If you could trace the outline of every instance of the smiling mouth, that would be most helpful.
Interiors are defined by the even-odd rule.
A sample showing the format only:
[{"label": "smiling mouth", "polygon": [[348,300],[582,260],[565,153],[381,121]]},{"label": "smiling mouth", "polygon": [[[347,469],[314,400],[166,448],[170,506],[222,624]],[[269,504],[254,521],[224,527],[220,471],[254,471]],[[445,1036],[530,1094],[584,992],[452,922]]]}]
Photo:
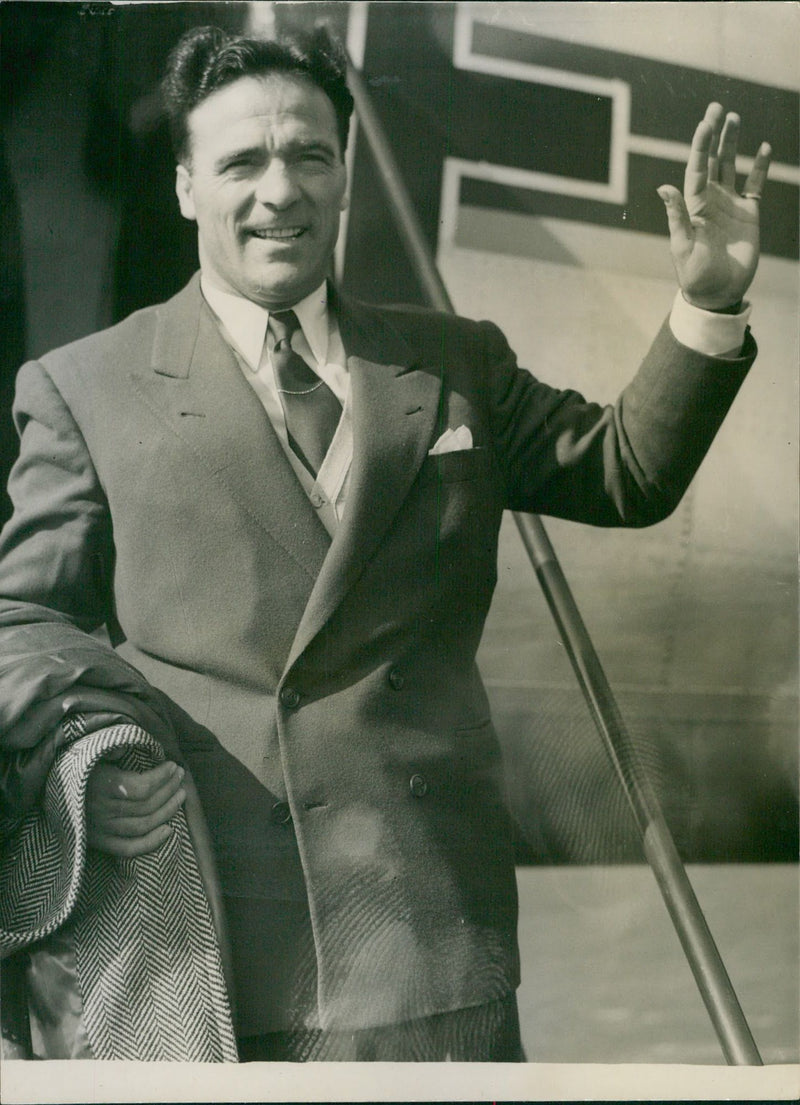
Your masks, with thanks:
[{"label": "smiling mouth", "polygon": [[302,236],[305,232],[305,228],[301,227],[287,227],[285,228],[274,228],[254,229],[250,231],[253,236],[261,240],[270,241],[289,241],[294,240]]}]

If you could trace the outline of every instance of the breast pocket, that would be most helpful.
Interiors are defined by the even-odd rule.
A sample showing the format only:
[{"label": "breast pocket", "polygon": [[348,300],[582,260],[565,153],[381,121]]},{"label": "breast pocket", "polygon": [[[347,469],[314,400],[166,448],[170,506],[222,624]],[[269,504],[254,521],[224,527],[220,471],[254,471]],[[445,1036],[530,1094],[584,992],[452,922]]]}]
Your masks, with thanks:
[{"label": "breast pocket", "polygon": [[[412,519],[418,551],[417,568],[425,578],[438,578],[440,587],[450,586],[462,594],[461,607],[471,608],[495,581],[497,536],[503,505],[503,496],[493,451],[490,446],[426,456],[416,483],[416,492],[407,501],[407,516]],[[447,596],[442,589],[440,599],[455,602],[455,595]]]},{"label": "breast pocket", "polygon": [[424,485],[433,482],[458,482],[471,480],[490,475],[492,455],[488,447],[476,447],[470,449],[458,450],[427,456],[420,471],[420,483]]}]

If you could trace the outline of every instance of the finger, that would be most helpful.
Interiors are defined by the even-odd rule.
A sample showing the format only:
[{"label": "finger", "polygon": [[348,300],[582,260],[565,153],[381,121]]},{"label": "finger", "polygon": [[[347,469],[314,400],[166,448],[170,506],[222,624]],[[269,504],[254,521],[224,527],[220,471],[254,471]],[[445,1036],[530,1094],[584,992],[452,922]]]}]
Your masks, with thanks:
[{"label": "finger", "polygon": [[144,798],[138,799],[123,796],[121,792],[117,795],[92,796],[93,808],[99,814],[105,817],[144,817],[163,807],[180,789],[183,778],[183,770],[179,769],[175,775],[169,777],[156,791]]},{"label": "finger", "polygon": [[169,839],[173,831],[169,825],[162,825],[142,837],[136,838],[126,838],[117,836],[113,833],[101,832],[95,833],[89,832],[88,841],[90,846],[100,851],[123,858],[131,858],[155,851]]},{"label": "finger", "polygon": [[144,837],[160,826],[167,824],[179,810],[185,799],[187,793],[182,787],[162,805],[155,810],[144,816],[135,815],[115,817],[103,817],[94,821],[96,828],[122,838]]},{"label": "finger", "polygon": [[761,198],[766,183],[772,155],[772,149],[768,143],[762,143],[757,153],[752,167],[748,175],[743,188],[743,196]]},{"label": "finger", "polygon": [[713,139],[713,131],[709,122],[705,119],[698,124],[694,134],[686,167],[684,179],[684,192],[687,202],[691,199],[699,196],[705,191],[709,177],[709,157]]},{"label": "finger", "polygon": [[665,205],[668,222],[671,249],[676,258],[683,258],[691,252],[694,240],[694,232],[684,200],[677,188],[669,185],[663,185],[658,189],[658,193]]},{"label": "finger", "polygon": [[156,767],[143,772],[127,771],[121,771],[121,778],[117,785],[117,793],[123,798],[136,802],[146,801],[160,792],[174,793],[183,778],[184,771],[179,765],[171,761],[164,761]]},{"label": "finger", "polygon": [[717,180],[719,168],[718,163],[719,145],[725,114],[722,105],[716,102],[708,104],[703,120],[711,127],[711,134],[708,155],[708,180]]},{"label": "finger", "polygon": [[719,142],[719,183],[726,189],[733,191],[735,187],[735,164],[738,145],[740,118],[736,113],[729,113],[726,117]]},{"label": "finger", "polygon": [[104,818],[144,818],[165,806],[181,789],[182,775],[168,781],[164,787],[160,787],[154,794],[150,794],[149,798],[137,799],[122,798],[102,799],[94,803],[93,809]]},{"label": "finger", "polygon": [[717,156],[712,156],[710,155],[708,159],[707,180],[710,182],[716,182],[719,178],[719,161]]},{"label": "finger", "polygon": [[90,775],[89,786],[94,796],[101,799],[119,798],[137,800],[146,800],[167,784],[173,783],[173,790],[179,785],[181,768],[172,761],[165,761],[153,768],[143,772],[139,772],[122,769],[112,764],[99,761]]}]

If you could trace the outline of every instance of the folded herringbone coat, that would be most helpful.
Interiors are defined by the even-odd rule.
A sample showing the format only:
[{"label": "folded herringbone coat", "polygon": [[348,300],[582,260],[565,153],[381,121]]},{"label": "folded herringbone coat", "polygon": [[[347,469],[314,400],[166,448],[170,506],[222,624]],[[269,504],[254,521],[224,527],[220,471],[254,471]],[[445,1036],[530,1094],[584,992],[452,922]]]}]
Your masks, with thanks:
[{"label": "folded herringbone coat", "polygon": [[174,817],[172,837],[154,853],[125,860],[87,849],[83,804],[87,779],[93,764],[111,749],[126,748],[123,767],[143,770],[164,759],[160,746],[137,725],[117,725],[86,736],[59,752],[48,775],[44,800],[5,841],[0,858],[0,947],[4,953],[27,947],[68,923],[72,932],[85,1029],[93,1056],[100,1059],[213,1061],[236,1060],[236,1047],[216,934],[183,812]]},{"label": "folded herringbone coat", "polygon": [[[59,749],[48,739],[39,742],[38,766],[45,772],[43,790],[27,815],[14,817],[11,787],[4,791],[0,805],[0,957],[5,958],[67,928],[74,948],[82,1024],[93,1056],[102,1059],[216,1061],[237,1059],[220,947],[207,891],[213,894],[214,874],[195,825],[192,833],[184,809],[172,820],[173,836],[153,854],[123,860],[87,848],[83,798],[89,773],[99,758],[114,749],[125,750],[119,766],[142,771],[164,759],[164,747],[136,723],[122,723],[90,733]],[[61,658],[56,660],[35,628],[21,627],[10,635],[15,644],[0,667],[0,682],[5,690],[3,716],[5,734],[13,733],[13,723],[25,710],[51,696],[66,695],[80,687],[83,698],[111,705],[123,689],[129,712],[139,696],[142,711],[153,717],[154,701],[135,672],[119,667],[115,679],[97,670],[74,628],[64,625],[60,632]],[[38,750],[11,748],[8,734],[0,739],[6,767],[11,757]],[[200,811],[188,801],[188,820],[196,819]],[[195,850],[199,845],[202,873]]]}]

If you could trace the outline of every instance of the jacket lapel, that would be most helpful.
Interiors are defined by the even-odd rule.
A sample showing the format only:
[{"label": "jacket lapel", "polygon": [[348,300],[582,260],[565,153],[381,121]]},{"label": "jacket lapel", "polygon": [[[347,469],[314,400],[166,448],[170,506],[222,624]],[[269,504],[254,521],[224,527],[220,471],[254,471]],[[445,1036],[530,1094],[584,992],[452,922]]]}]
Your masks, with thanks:
[{"label": "jacket lapel", "polygon": [[332,542],[311,506],[258,399],[247,381],[202,296],[197,275],[183,291],[159,308],[151,362],[147,369],[132,372],[134,386],[149,409],[193,452],[198,470],[211,474],[225,490],[308,575],[310,596],[287,663],[290,667],[331,616],[374,553],[405,498],[425,458],[438,413],[441,382],[434,369],[417,365],[415,354],[379,308],[353,304],[338,296],[334,303],[351,376],[353,415],[354,453],[346,510]]},{"label": "jacket lapel", "polygon": [[438,413],[441,380],[434,370],[418,366],[415,354],[378,308],[352,304],[338,296],[335,305],[351,378],[353,414],[354,454],[345,513],[318,576],[296,636],[287,666],[291,666],[336,609],[374,553],[405,498],[426,455]]},{"label": "jacket lapel", "polygon": [[201,294],[196,276],[183,292],[159,308],[151,364],[147,370],[132,373],[134,385],[145,403],[193,451],[200,480],[206,481],[209,472],[227,492],[313,580],[317,578],[331,541],[311,506],[258,399],[246,379]]}]

